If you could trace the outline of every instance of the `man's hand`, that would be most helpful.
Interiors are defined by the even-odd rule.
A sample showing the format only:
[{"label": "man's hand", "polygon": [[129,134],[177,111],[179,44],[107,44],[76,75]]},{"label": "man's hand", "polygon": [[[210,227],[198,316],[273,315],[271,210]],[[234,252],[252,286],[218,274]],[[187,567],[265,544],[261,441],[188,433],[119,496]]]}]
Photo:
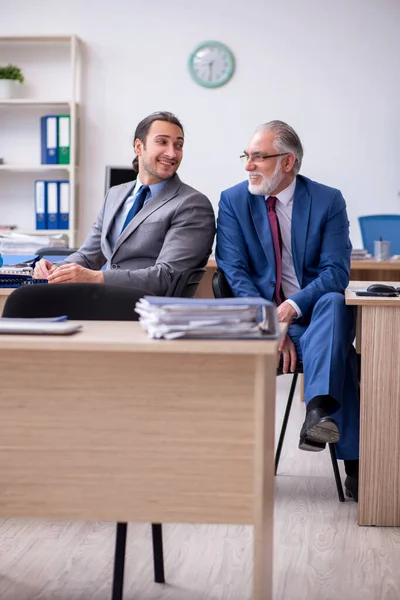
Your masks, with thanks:
[{"label": "man's hand", "polygon": [[60,266],[55,269],[48,278],[48,284],[59,283],[104,283],[104,276],[102,272],[88,269],[74,263],[68,263]]},{"label": "man's hand", "polygon": [[281,339],[278,349],[277,365],[279,365],[281,354],[283,361],[283,373],[286,374],[290,371],[294,372],[296,366],[297,358],[296,350],[293,342],[287,334],[285,337]]},{"label": "man's hand", "polygon": [[290,326],[293,320],[293,319],[297,317],[297,313],[293,306],[289,303],[285,301],[281,304],[277,308],[278,321],[286,323]]},{"label": "man's hand", "polygon": [[43,279],[47,279],[57,268],[57,266],[52,264],[51,262],[45,259],[41,259],[36,263],[33,274],[33,278]]}]

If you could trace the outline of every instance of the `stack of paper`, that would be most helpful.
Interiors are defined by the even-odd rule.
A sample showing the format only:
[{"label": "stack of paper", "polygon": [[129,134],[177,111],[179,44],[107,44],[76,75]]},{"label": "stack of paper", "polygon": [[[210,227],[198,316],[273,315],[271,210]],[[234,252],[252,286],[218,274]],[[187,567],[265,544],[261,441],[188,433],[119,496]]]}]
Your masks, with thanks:
[{"label": "stack of paper", "polygon": [[51,246],[58,247],[68,247],[68,238],[63,234],[55,234],[50,236],[46,235],[31,235],[15,232],[0,232],[0,247],[2,254],[6,255],[7,254],[26,255],[31,254],[35,255],[37,250],[43,247]]},{"label": "stack of paper", "polygon": [[0,276],[5,274],[8,275],[25,275],[32,276],[33,272],[33,268],[29,266],[2,266],[4,267],[0,267]]},{"label": "stack of paper", "polygon": [[140,323],[152,338],[162,338],[169,339],[182,338],[257,339],[277,338],[279,332],[276,311],[276,307],[270,302],[261,298],[192,299],[149,296],[145,296],[136,305],[135,311],[140,315]]},{"label": "stack of paper", "polygon": [[366,249],[355,249],[353,248],[351,252],[351,259],[354,260],[362,260],[364,259],[371,258],[371,256]]}]

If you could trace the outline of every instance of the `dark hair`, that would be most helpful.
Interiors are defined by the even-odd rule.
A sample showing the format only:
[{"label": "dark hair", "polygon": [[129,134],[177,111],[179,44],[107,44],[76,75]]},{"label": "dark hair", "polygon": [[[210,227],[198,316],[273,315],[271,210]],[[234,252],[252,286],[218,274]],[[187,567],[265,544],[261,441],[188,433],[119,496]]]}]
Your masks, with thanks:
[{"label": "dark hair", "polygon": [[[158,121],[162,121],[171,123],[178,126],[184,134],[183,126],[177,117],[173,113],[166,111],[158,111],[151,114],[145,118],[137,125],[134,136],[134,144],[136,139],[138,139],[145,145],[148,134],[150,129],[153,122]],[[132,163],[132,167],[137,174],[139,170],[138,161],[138,157],[136,156]]]}]

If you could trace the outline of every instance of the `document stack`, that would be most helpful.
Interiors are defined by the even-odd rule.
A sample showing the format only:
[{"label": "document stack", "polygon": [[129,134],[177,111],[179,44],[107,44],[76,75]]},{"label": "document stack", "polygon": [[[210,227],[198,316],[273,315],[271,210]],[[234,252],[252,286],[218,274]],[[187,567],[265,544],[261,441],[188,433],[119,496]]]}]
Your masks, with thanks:
[{"label": "document stack", "polygon": [[157,339],[163,338],[169,340],[180,338],[205,339],[273,339],[279,337],[279,331],[275,304],[261,298],[193,299],[149,296],[145,296],[136,305],[135,310],[140,316],[139,321],[150,337]]},{"label": "document stack", "polygon": [[362,260],[369,259],[372,257],[371,256],[366,249],[352,249],[351,255],[351,259],[354,260]]},{"label": "document stack", "polygon": [[11,231],[13,232],[0,232],[0,250],[3,255],[36,255],[38,249],[45,247],[51,246],[55,248],[64,248],[68,246],[68,237],[64,234],[59,234],[55,233],[50,236],[48,235],[30,235]]}]

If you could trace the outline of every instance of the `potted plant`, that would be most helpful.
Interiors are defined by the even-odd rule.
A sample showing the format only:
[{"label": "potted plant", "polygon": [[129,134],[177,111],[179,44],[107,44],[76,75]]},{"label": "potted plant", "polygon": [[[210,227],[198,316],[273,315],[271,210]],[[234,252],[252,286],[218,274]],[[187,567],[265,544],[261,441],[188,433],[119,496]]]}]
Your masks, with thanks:
[{"label": "potted plant", "polygon": [[7,98],[11,98],[16,90],[16,86],[20,83],[23,83],[24,79],[21,69],[14,65],[10,64],[6,66],[0,66],[0,98],[6,99]]}]

